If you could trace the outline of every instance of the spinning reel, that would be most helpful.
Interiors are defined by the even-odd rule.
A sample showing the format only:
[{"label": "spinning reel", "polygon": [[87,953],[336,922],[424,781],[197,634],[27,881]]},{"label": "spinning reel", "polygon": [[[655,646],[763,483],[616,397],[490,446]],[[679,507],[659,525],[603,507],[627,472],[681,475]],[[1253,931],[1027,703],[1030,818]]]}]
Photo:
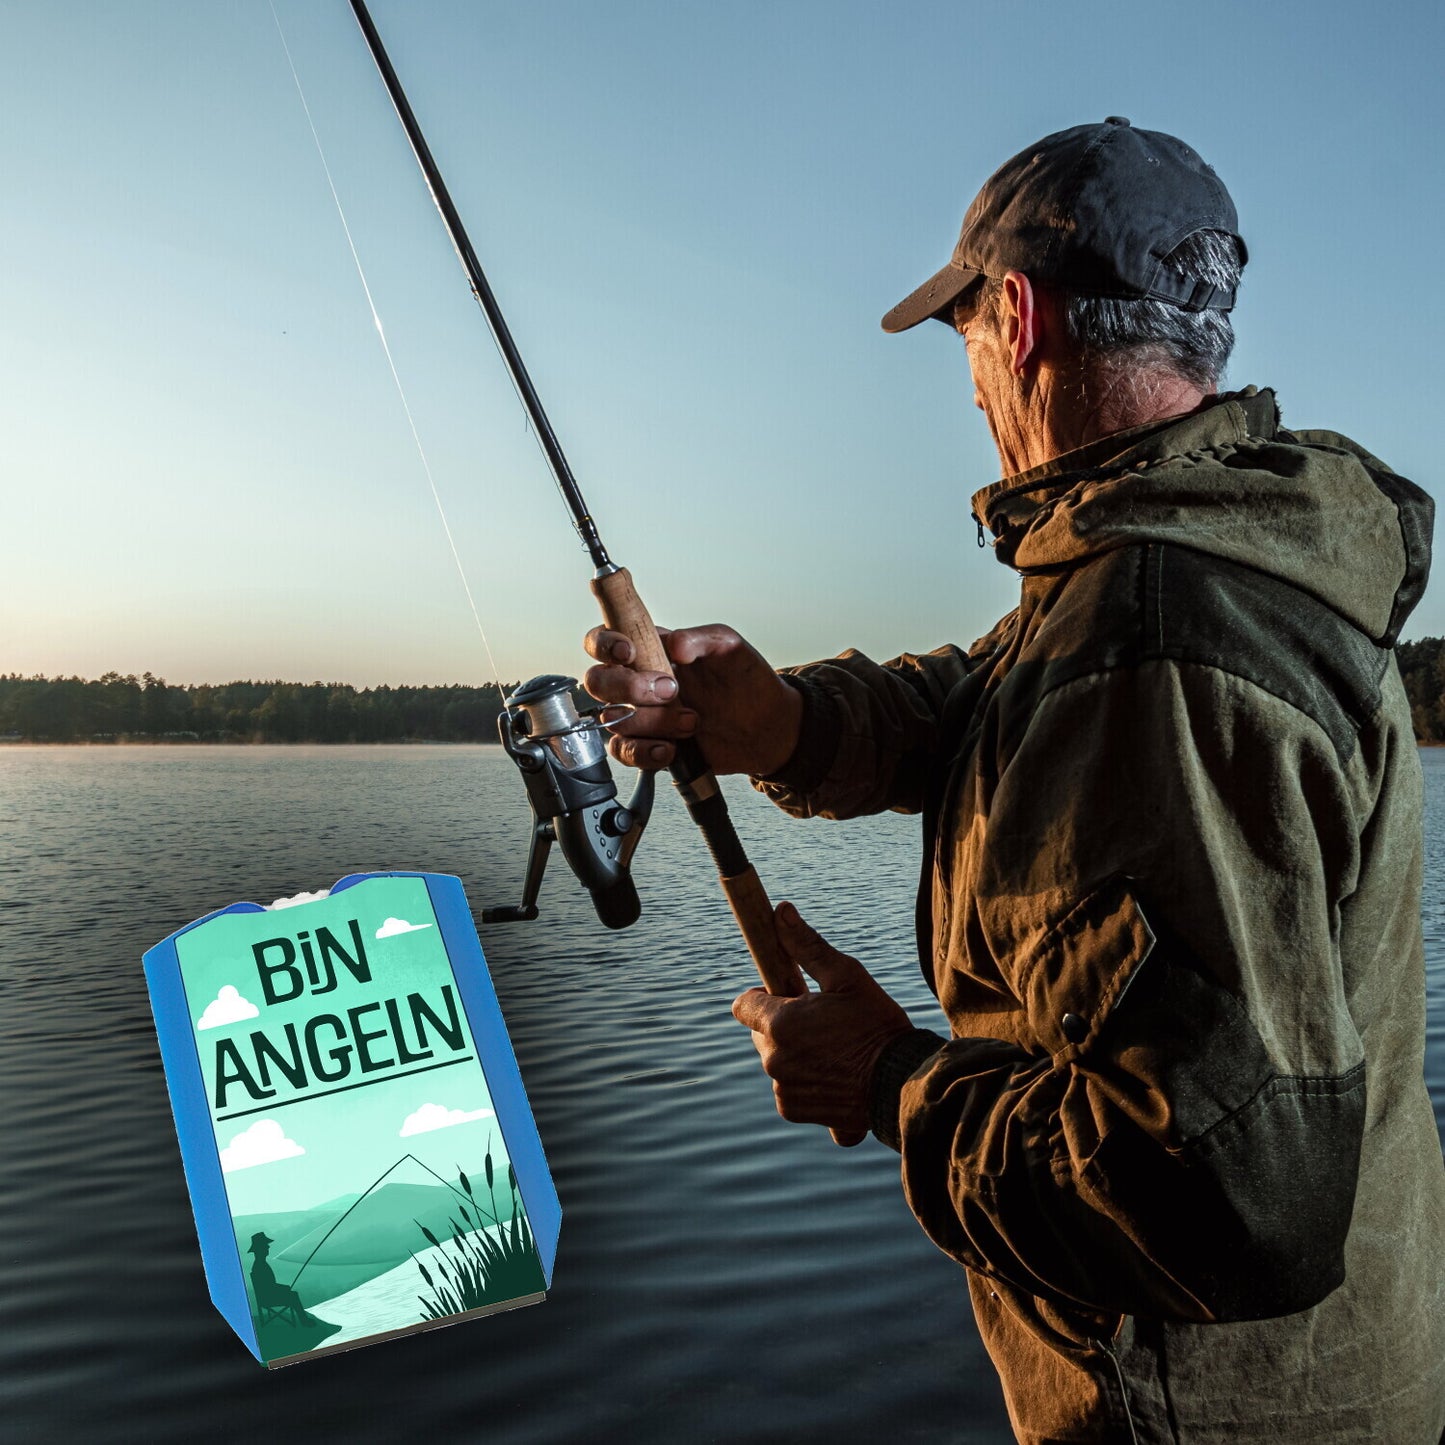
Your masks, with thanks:
[{"label": "spinning reel", "polygon": [[605,727],[596,708],[579,713],[571,695],[576,679],[544,674],[522,685],[507,700],[498,721],[501,743],[522,772],[534,820],[521,905],[482,910],[482,922],[530,921],[538,917],[537,897],[552,842],[557,842],[573,872],[590,893],[601,923],[619,930],[639,918],[641,906],[629,865],[653,807],[655,774],[644,770],[627,805],[620,805],[606,755]]}]

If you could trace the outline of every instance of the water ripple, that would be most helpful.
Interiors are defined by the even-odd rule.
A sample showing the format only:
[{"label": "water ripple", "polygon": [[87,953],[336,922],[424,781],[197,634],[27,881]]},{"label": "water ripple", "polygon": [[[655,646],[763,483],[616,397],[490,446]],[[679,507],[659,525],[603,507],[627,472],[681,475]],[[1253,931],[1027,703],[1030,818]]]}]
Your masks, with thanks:
[{"label": "water ripple", "polygon": [[[91,1445],[297,1438],[298,1421],[326,1420],[325,1438],[380,1445],[441,1434],[513,1445],[612,1440],[654,1445],[705,1439],[771,1445],[784,1440],[1009,1441],[996,1380],[973,1329],[963,1276],[922,1237],[900,1197],[897,1157],[873,1144],[849,1152],[779,1119],[747,1035],[730,1017],[731,999],[754,980],[701,844],[673,798],[662,798],[638,867],[645,918],[622,935],[604,932],[559,862],[543,886],[541,923],[483,930],[483,942],[565,1211],[553,1292],[544,1305],[269,1373],[258,1368],[208,1303],[140,969],[140,952],[172,929],[242,897],[263,902],[376,867],[419,867],[460,875],[476,908],[517,899],[529,818],[511,765],[496,748],[151,748],[0,750],[0,791],[10,826],[0,828],[0,1083],[12,1126],[0,1164],[0,1433],[17,1441],[82,1440]],[[916,821],[890,816],[855,825],[788,826],[748,790],[728,785],[739,828],[775,898],[790,897],[841,946],[860,955],[920,1021],[938,1021],[912,956]],[[1445,1064],[1445,839],[1429,835],[1430,1073],[1440,1114]],[[1433,818],[1445,819],[1445,753],[1426,763]],[[858,888],[858,858],[867,857],[869,888]]]},{"label": "water ripple", "polygon": [[[262,902],[374,867],[422,867],[462,876],[475,908],[515,900],[528,821],[512,767],[496,749],[121,748],[0,752],[9,828],[0,832],[0,993],[0,1087],[24,1134],[0,1161],[0,1415],[18,1439],[108,1442],[293,1438],[296,1419],[328,1419],[328,1435],[364,1443],[444,1431],[516,1445],[553,1441],[812,1438],[1008,1439],[995,1381],[973,1334],[962,1277],[913,1226],[898,1192],[896,1159],[879,1148],[840,1152],[819,1133],[782,1125],[730,1000],[754,980],[698,838],[671,799],[660,804],[638,876],[646,917],[626,934],[606,934],[559,863],[543,888],[544,923],[483,931],[484,944],[565,1210],[554,1289],[545,1305],[268,1374],[257,1367],[207,1302],[138,956],[167,931],[244,896]],[[764,874],[857,942],[898,953],[896,988],[921,1003],[909,936],[915,830],[889,818],[871,844],[880,885],[863,909],[843,849],[813,850],[769,841],[757,851]],[[747,790],[730,790],[749,843],[788,833]]]}]

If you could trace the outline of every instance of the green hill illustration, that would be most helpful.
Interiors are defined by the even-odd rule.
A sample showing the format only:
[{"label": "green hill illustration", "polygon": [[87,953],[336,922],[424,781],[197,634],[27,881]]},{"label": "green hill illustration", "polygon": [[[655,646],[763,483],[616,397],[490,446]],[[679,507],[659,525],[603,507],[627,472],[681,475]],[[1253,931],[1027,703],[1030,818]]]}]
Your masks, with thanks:
[{"label": "green hill illustration", "polygon": [[[396,1162],[395,1172],[366,1196],[349,1196],[312,1210],[238,1216],[234,1222],[239,1245],[244,1251],[255,1232],[265,1232],[275,1241],[270,1258],[278,1279],[293,1284],[309,1305],[320,1304],[398,1266],[426,1244],[418,1230],[424,1225],[440,1238],[452,1235],[451,1218],[463,1223],[458,1206],[470,1203],[459,1182],[450,1186],[439,1182],[409,1155]],[[498,1193],[496,1217],[502,1224],[512,1220],[512,1200]]]},{"label": "green hill illustration", "polygon": [[338,1197],[314,1209],[234,1217],[238,1249],[251,1260],[247,1283],[248,1299],[265,1356],[275,1361],[407,1326],[502,1306],[544,1293],[546,1282],[510,1164],[499,1178],[490,1147],[475,1178],[459,1168],[453,1184],[410,1152],[400,1157],[363,1193]]}]

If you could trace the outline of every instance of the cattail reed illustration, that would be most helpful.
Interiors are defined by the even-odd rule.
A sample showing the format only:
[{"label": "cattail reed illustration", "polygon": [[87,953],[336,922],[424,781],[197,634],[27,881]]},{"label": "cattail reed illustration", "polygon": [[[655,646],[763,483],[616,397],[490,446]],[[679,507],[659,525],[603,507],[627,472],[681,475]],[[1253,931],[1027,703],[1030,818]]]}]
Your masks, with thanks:
[{"label": "cattail reed illustration", "polygon": [[458,1166],[458,1180],[477,1215],[475,1220],[465,1204],[458,1202],[461,1221],[449,1216],[451,1254],[433,1232],[417,1220],[417,1226],[435,1251],[431,1259],[437,1278],[413,1255],[432,1296],[420,1296],[424,1319],[436,1319],[541,1292],[546,1288],[533,1238],[520,1198],[515,1172],[509,1161],[507,1172],[507,1202],[510,1207],[510,1222],[503,1224],[498,1204],[495,1171],[489,1138],[484,1164],[486,1195],[480,1199],[466,1173]]}]

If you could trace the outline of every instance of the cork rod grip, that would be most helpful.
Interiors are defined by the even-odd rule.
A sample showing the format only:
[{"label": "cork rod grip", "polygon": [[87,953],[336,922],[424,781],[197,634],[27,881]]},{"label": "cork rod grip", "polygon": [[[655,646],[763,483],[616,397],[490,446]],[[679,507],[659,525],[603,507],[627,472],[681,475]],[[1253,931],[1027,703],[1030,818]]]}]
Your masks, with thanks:
[{"label": "cork rod grip", "polygon": [[[754,868],[748,864],[726,814],[726,805],[720,790],[703,807],[689,806],[720,866],[720,880],[734,917],[768,994],[796,997],[809,991],[801,970],[785,954],[778,939],[772,906]],[[607,627],[628,637],[635,650],[633,667],[675,676],[655,626],[634,585],[629,570],[624,567],[590,582]],[[844,1133],[835,1129],[830,1132],[835,1143],[846,1148],[862,1142],[864,1135]],[[705,764],[694,742],[697,767],[673,767],[675,777],[697,776]],[[742,867],[727,867],[723,860],[731,853]],[[689,745],[679,745],[680,763]]]},{"label": "cork rod grip", "polygon": [[[808,992],[807,984],[799,967],[786,957],[777,938],[775,918],[771,904],[754,868],[749,866],[744,872],[732,877],[720,877],[721,884],[733,914],[767,992],[772,995],[797,996]],[[829,1130],[833,1141],[839,1147],[853,1147],[863,1142],[866,1134],[849,1132],[834,1128]]]},{"label": "cork rod grip", "polygon": [[673,676],[672,667],[648,610],[637,593],[629,570],[624,567],[606,576],[593,579],[590,585],[599,603],[604,621],[609,628],[622,633],[631,641],[635,650],[634,667]]},{"label": "cork rod grip", "polygon": [[772,906],[755,869],[749,866],[745,872],[734,877],[722,877],[720,881],[731,910],[767,992],[774,995],[795,996],[807,992],[807,986],[797,965],[786,957],[777,938]]},{"label": "cork rod grip", "polygon": [[[785,956],[778,941],[772,907],[754,868],[747,864],[734,835],[719,818],[737,850],[736,858],[745,865],[731,876],[721,876],[722,888],[767,992],[791,997],[808,991],[800,970]],[[634,666],[674,675],[654,624],[625,567],[591,582],[607,627],[628,637],[636,651]],[[705,818],[696,819],[707,830]],[[721,806],[720,796],[714,806]]]}]

